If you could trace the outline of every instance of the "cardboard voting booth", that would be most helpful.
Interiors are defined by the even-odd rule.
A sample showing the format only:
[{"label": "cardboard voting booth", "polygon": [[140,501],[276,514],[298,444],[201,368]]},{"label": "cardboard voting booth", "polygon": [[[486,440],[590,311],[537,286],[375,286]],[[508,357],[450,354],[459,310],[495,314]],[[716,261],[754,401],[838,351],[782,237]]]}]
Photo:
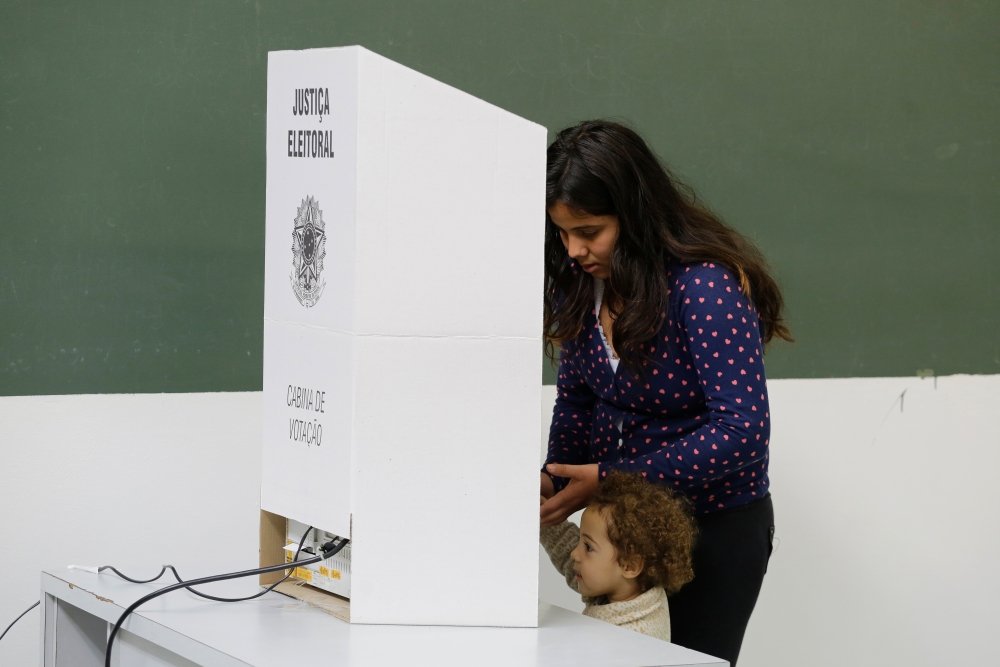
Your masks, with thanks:
[{"label": "cardboard voting booth", "polygon": [[357,46],[269,54],[267,97],[267,167],[263,406],[262,561],[280,562],[285,518],[351,539],[350,621],[365,623],[537,626],[538,436],[540,430],[542,266],[546,132],[544,128]]}]

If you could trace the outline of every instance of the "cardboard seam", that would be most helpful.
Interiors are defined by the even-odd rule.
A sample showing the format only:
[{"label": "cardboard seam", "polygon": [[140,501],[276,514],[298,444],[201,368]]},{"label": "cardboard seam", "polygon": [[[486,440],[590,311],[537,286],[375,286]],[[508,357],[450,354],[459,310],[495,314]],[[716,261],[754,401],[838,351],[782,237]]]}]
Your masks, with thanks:
[{"label": "cardboard seam", "polygon": [[432,339],[486,340],[508,340],[541,341],[541,337],[527,336],[501,335],[438,334],[401,334],[379,333],[364,333],[316,325],[293,322],[286,320],[264,317],[265,322],[275,323],[297,328],[357,337],[368,338]]}]

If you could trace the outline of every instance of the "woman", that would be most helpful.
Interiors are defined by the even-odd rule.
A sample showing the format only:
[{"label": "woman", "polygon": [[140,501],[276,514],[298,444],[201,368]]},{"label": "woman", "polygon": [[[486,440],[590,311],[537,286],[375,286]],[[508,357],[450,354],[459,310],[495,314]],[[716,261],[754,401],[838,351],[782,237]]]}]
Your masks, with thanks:
[{"label": "woman", "polygon": [[769,411],[762,355],[763,345],[775,336],[792,340],[782,320],[782,297],[758,249],[696,202],[691,193],[673,180],[641,138],[634,131],[610,121],[589,121],[560,132],[548,150],[547,193],[545,332],[551,356],[556,345],[562,348],[545,472],[541,476],[541,524],[554,525],[587,504],[600,482],[612,470],[640,473],[647,481],[666,485],[690,499],[700,531],[694,554],[694,580],[669,600],[672,642],[728,660],[735,666],[748,620],[757,599],[771,549],[773,517],[768,478]]}]

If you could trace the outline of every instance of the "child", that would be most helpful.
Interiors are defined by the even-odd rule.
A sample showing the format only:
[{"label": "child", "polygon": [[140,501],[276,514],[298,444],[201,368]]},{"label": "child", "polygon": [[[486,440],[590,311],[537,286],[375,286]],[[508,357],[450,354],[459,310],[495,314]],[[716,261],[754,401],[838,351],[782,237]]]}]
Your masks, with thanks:
[{"label": "child", "polygon": [[667,597],[693,578],[691,553],[696,531],[685,500],[635,474],[613,472],[602,482],[583,514],[580,527],[568,521],[541,529],[541,542],[555,567],[565,575],[568,584],[581,594],[586,605],[585,615],[668,641],[670,637],[670,625]]}]

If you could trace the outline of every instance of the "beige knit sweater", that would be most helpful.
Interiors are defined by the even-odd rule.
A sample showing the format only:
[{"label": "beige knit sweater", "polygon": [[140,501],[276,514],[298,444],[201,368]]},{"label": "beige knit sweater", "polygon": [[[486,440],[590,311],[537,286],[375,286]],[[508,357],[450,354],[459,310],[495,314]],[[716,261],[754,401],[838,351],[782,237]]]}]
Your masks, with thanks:
[{"label": "beige knit sweater", "polygon": [[[670,642],[670,621],[666,594],[662,587],[653,587],[635,598],[621,602],[607,602],[606,600],[584,597],[585,608],[582,614]],[[564,575],[569,586],[577,591],[570,553],[579,541],[579,527],[571,522],[567,521],[555,526],[541,528],[541,542],[554,566]]]}]

